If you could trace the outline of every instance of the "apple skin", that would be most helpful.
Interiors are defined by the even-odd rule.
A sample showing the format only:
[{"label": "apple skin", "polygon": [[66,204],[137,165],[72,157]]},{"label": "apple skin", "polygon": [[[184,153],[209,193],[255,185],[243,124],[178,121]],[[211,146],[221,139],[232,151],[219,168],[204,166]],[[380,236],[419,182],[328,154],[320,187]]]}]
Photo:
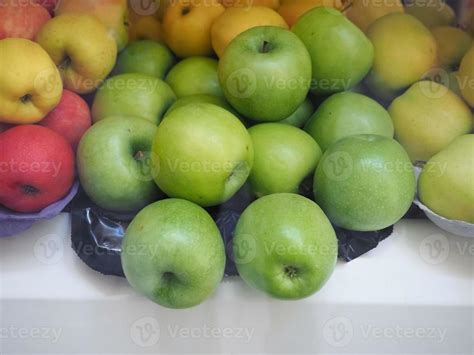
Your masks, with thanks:
[{"label": "apple skin", "polygon": [[76,13],[67,13],[55,17],[46,23],[38,34],[36,40],[48,53],[60,70],[65,88],[80,94],[94,92],[112,70],[115,64],[117,53],[117,46],[114,40],[109,34],[106,27],[95,16]]},{"label": "apple skin", "polygon": [[365,134],[374,134],[393,138],[394,132],[393,124],[390,116],[385,108],[369,97],[357,93],[349,92],[343,92],[332,95],[321,104],[305,126],[305,131],[309,133],[318,143],[323,151],[327,150],[330,146],[339,140],[350,135]]},{"label": "apple skin", "polygon": [[218,67],[218,61],[212,58],[200,57],[190,57],[181,61],[170,70],[165,80],[174,91],[178,98],[190,95],[201,94],[207,94],[224,97],[224,95],[220,86],[217,73]]},{"label": "apple skin", "polygon": [[240,113],[246,117],[258,121],[280,121],[286,118],[298,109],[307,96],[311,82],[311,58],[303,43],[292,32],[278,27],[264,26],[249,29],[237,36],[227,47],[219,62],[219,67],[218,71],[220,84],[229,103]]},{"label": "apple skin", "polygon": [[304,126],[314,112],[314,106],[309,98],[306,98],[303,102],[298,108],[298,109],[285,119],[281,121],[278,121],[278,123],[288,124],[289,125],[300,128]]},{"label": "apple skin", "polygon": [[300,184],[306,177],[313,173],[322,155],[321,149],[313,138],[301,129],[292,126],[279,123],[265,123],[250,127],[249,132],[254,149],[254,163],[249,178],[254,193],[259,197],[276,193],[297,193]]},{"label": "apple skin", "polygon": [[232,108],[224,98],[217,96],[206,94],[197,94],[195,95],[190,95],[179,98],[166,112],[165,117],[176,109],[190,104],[203,103],[207,103],[216,105],[223,108],[232,113],[236,115]]},{"label": "apple skin", "polygon": [[431,158],[424,167],[420,175],[418,183],[418,192],[421,202],[427,206],[437,214],[449,219],[464,221],[468,223],[474,224],[474,211],[472,207],[474,199],[474,191],[473,187],[474,175],[474,165],[471,160],[474,155],[474,134],[468,134],[456,138],[453,142],[440,152]]},{"label": "apple skin", "polygon": [[419,81],[411,86],[408,90],[394,100],[388,109],[395,128],[395,138],[405,149],[413,162],[420,161],[426,161],[449,145],[456,137],[470,133],[473,127],[472,114],[468,106],[461,98],[444,86],[435,82],[427,81]]},{"label": "apple skin", "polygon": [[73,92],[64,89],[60,103],[38,124],[49,128],[63,136],[71,145],[75,152],[81,138],[91,125],[91,113],[88,105],[85,100]]},{"label": "apple skin", "polygon": [[135,73],[128,73],[115,76],[108,79],[99,89],[94,99],[92,107],[92,113],[93,121],[96,122],[110,116],[131,116],[144,118],[157,125],[167,110],[176,101],[176,96],[168,84],[158,78],[143,74]]},{"label": "apple skin", "polygon": [[461,90],[462,95],[465,100],[470,106],[472,108],[474,108],[474,45],[472,45],[468,51],[464,56],[462,60],[458,73],[458,77],[459,83]]},{"label": "apple skin", "polygon": [[123,73],[140,73],[145,74],[159,78],[164,79],[167,73],[175,63],[175,58],[172,52],[163,44],[149,40],[143,40],[131,43],[119,54],[114,72],[118,74]]},{"label": "apple skin", "polygon": [[38,212],[66,195],[72,186],[75,177],[74,154],[70,145],[62,136],[48,128],[35,125],[24,125],[11,128],[0,134],[0,204],[14,211],[26,213]]},{"label": "apple skin", "polygon": [[409,0],[405,2],[405,12],[410,15],[416,18],[425,25],[425,26],[429,28],[437,26],[453,26],[456,20],[456,15],[453,9],[447,4],[445,0],[432,0],[427,3],[420,3],[414,0]]},{"label": "apple skin", "polygon": [[9,38],[0,41],[0,122],[12,124],[26,124],[37,123],[55,107],[60,101],[63,88],[60,74],[47,52],[36,43],[25,39]]},{"label": "apple skin", "polygon": [[151,145],[156,132],[156,126],[147,120],[136,117],[109,117],[93,125],[86,133],[81,140],[77,152],[77,163],[81,184],[87,194],[98,206],[107,210],[119,212],[135,212],[152,202],[158,200],[162,195],[153,181],[151,170]]},{"label": "apple skin", "polygon": [[183,198],[205,207],[218,205],[230,199],[243,185],[247,179],[253,164],[253,149],[250,137],[245,127],[234,115],[222,108],[212,104],[199,103],[187,105],[176,109],[163,120],[159,127],[153,143],[153,163],[155,180],[161,190],[171,197]]},{"label": "apple skin", "polygon": [[409,157],[400,144],[394,140],[389,138],[375,135],[355,135],[341,139],[330,147],[324,154],[316,170],[313,189],[316,201],[334,225],[346,229],[358,231],[373,231],[385,228],[399,221],[408,210],[415,196],[416,184],[414,172]]},{"label": "apple skin", "polygon": [[372,65],[374,53],[373,45],[362,31],[337,10],[329,7],[318,7],[306,12],[291,29],[303,42],[307,48],[311,57],[312,65],[312,90],[316,93],[328,94],[350,89],[359,83],[369,71]]},{"label": "apple skin", "polygon": [[92,15],[98,18],[107,28],[108,33],[113,37],[117,45],[118,51],[120,51],[125,47],[128,42],[128,11],[127,0],[59,0],[55,10],[55,15],[57,16],[68,13],[76,13]]},{"label": "apple skin", "polygon": [[321,289],[331,275],[336,265],[338,249],[338,244],[334,230],[326,216],[316,203],[300,195],[283,193],[266,196],[254,202],[244,211],[239,220],[234,233],[233,246],[234,257],[239,274],[247,284],[263,291],[276,298],[294,300],[309,296]]},{"label": "apple skin", "polygon": [[368,28],[367,35],[373,43],[375,51],[373,67],[365,82],[375,96],[388,102],[392,101],[398,94],[402,90],[421,79],[430,70],[437,65],[437,44],[433,35],[422,23],[412,16],[404,13],[391,13],[378,19]]},{"label": "apple skin", "polygon": [[6,38],[23,38],[33,40],[43,25],[51,19],[51,16],[45,8],[39,5],[29,2],[23,3],[19,2],[15,6],[12,1],[7,1],[4,3],[0,3],[0,40]]},{"label": "apple skin", "polygon": [[165,307],[179,309],[192,307],[201,303],[215,291],[223,277],[225,262],[225,250],[221,235],[215,223],[209,214],[201,207],[191,202],[180,199],[166,199],[152,204],[144,208],[133,220],[127,229],[122,246],[121,260],[126,278],[133,288],[154,302]]},{"label": "apple skin", "polygon": [[438,55],[438,63],[441,67],[449,69],[458,67],[463,57],[473,43],[470,35],[466,32],[459,28],[448,26],[437,26],[430,29],[437,43]]},{"label": "apple skin", "polygon": [[215,20],[224,13],[225,9],[221,3],[221,0],[196,0],[192,1],[186,0],[173,0],[169,4],[164,14],[162,25],[165,40],[167,44],[177,56],[182,58],[196,56],[210,56],[214,54],[211,41],[211,27]]}]

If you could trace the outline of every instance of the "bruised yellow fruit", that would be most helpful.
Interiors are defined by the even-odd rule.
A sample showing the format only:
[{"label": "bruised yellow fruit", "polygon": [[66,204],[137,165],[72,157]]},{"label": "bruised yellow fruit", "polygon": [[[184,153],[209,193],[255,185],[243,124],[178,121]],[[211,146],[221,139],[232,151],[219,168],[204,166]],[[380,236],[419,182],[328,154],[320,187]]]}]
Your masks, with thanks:
[{"label": "bruised yellow fruit", "polygon": [[385,99],[392,99],[398,92],[424,77],[427,72],[435,66],[437,57],[437,47],[435,39],[429,30],[419,21],[415,17],[402,13],[392,13],[378,19],[368,28],[367,35],[373,44],[375,53],[372,70],[367,79],[367,84],[375,95]]},{"label": "bruised yellow fruit", "polygon": [[288,26],[283,18],[275,11],[267,7],[260,6],[250,7],[251,8],[234,7],[226,9],[225,12],[213,23],[211,31],[212,45],[217,55],[221,58],[228,44],[241,33],[251,28],[259,26],[274,26],[288,29]]},{"label": "bruised yellow fruit", "polygon": [[362,0],[347,0],[347,10],[344,12],[348,19],[350,20],[364,32],[366,32],[369,26],[377,19],[391,13],[403,13],[404,9],[400,0],[386,0],[382,2]]},{"label": "bruised yellow fruit", "polygon": [[472,43],[470,35],[461,29],[449,26],[439,26],[431,28],[431,31],[438,45],[438,64],[443,67],[449,68],[458,66],[460,62]]}]

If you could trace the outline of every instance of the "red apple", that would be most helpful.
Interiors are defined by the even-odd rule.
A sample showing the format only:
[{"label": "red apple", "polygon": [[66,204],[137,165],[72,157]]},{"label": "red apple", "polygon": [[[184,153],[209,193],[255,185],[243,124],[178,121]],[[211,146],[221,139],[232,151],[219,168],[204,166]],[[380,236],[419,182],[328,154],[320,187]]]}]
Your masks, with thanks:
[{"label": "red apple", "polygon": [[0,0],[0,40],[6,38],[23,38],[33,40],[42,27],[51,17],[48,11],[43,7],[29,1],[7,0]]},{"label": "red apple", "polygon": [[65,196],[72,186],[75,177],[74,160],[74,153],[69,143],[59,134],[48,128],[36,125],[23,125],[14,127],[0,134],[0,204],[12,210],[19,212],[37,212]]},{"label": "red apple", "polygon": [[60,103],[38,124],[50,128],[64,137],[70,143],[75,151],[80,140],[83,135],[91,125],[91,112],[85,100],[74,92],[64,89]]}]

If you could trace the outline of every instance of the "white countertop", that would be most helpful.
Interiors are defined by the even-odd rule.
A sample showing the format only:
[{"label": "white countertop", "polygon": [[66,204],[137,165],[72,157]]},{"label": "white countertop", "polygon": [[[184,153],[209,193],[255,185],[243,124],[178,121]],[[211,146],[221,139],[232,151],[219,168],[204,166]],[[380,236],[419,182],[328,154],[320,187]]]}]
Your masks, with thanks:
[{"label": "white countertop", "polygon": [[290,302],[271,299],[262,293],[249,288],[238,278],[225,279],[215,294],[203,304],[190,310],[168,310],[154,304],[134,292],[123,278],[102,275],[90,269],[78,258],[70,247],[69,215],[63,214],[50,221],[37,222],[33,228],[19,236],[0,239],[0,353],[134,353],[143,352],[178,353],[368,353],[421,353],[472,354],[474,327],[474,240],[450,235],[427,221],[405,220],[396,225],[394,234],[380,244],[378,248],[349,263],[340,262],[328,283],[319,293],[302,301]]}]

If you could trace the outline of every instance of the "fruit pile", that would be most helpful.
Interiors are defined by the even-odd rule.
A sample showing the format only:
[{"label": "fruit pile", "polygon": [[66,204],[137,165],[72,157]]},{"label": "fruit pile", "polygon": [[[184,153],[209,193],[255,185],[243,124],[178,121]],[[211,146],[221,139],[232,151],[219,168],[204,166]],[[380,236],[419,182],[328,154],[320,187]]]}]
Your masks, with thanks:
[{"label": "fruit pile", "polygon": [[[474,139],[473,130],[474,72],[473,23],[466,20],[459,27],[453,10],[441,0],[428,2],[373,1],[271,0],[180,0],[151,2],[118,0],[96,0],[28,1],[0,0],[0,205],[17,212],[37,212],[66,195],[77,176],[88,197],[104,210],[136,214],[124,236],[121,259],[126,277],[136,290],[159,304],[177,309],[198,305],[216,289],[223,275],[226,257],[233,259],[244,282],[280,299],[300,299],[320,290],[335,268],[338,245],[334,227],[363,232],[384,229],[399,221],[410,207],[418,190],[413,165],[424,166],[418,185],[419,199],[436,213],[450,219],[474,224]],[[240,189],[250,190],[255,200],[241,214],[232,237],[231,253],[227,256],[220,232],[207,210],[228,202]],[[310,181],[312,192],[301,190]]]}]

